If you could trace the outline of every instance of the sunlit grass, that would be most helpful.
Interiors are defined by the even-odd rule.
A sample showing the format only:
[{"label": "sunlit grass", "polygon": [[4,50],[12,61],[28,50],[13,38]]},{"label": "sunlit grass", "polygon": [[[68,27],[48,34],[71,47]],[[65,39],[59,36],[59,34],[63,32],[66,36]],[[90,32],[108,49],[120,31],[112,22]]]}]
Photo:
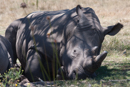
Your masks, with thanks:
[{"label": "sunlit grass", "polygon": [[[75,7],[79,4],[84,7],[89,7],[93,8],[100,19],[101,20],[101,24],[106,26],[110,24],[114,24],[114,23],[119,21],[120,20],[124,23],[130,23],[129,17],[130,13],[130,1],[128,0],[118,1],[120,0],[97,0],[79,0],[68,0],[70,1],[64,0],[13,0],[3,1],[1,0],[0,3],[1,4],[0,7],[1,8],[0,11],[0,26],[3,26],[4,29],[6,25],[6,27],[14,20],[23,17],[32,12],[40,10],[58,10],[67,9],[71,9]],[[26,4],[27,2],[27,6],[26,10],[27,14],[24,12],[22,8],[20,8],[20,4],[24,1]]]},{"label": "sunlit grass", "polygon": [[17,68],[10,68],[9,71],[5,72],[2,76],[0,73],[0,79],[1,77],[0,82],[0,86],[3,87],[12,86],[13,87],[17,85],[18,85],[20,76],[21,76],[21,69],[17,70]]}]

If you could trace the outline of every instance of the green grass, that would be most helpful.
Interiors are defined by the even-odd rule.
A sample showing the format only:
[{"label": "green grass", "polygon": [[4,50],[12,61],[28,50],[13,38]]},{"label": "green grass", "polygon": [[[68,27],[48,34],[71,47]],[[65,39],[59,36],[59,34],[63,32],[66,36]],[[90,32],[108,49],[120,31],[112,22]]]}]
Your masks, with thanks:
[{"label": "green grass", "polygon": [[97,87],[108,87],[106,86],[110,87],[108,86],[117,87],[128,87],[130,84],[130,63],[129,63],[130,61],[124,62],[123,60],[122,63],[115,63],[113,60],[112,62],[104,61],[104,66],[101,66],[96,72],[97,75],[96,78],[91,79],[89,78],[85,80],[80,80],[76,81],[76,84],[74,79],[74,81],[70,80],[72,81],[60,81],[62,82],[58,81],[57,83],[58,87],[59,85],[62,86],[66,86],[66,87],[70,86],[75,85],[79,87],[88,87],[86,86],[90,87],[88,86]]},{"label": "green grass", "polygon": [[18,85],[20,76],[21,76],[21,69],[13,68],[10,69],[2,75],[0,73],[0,78],[1,76],[0,81],[0,87],[4,87],[11,86],[13,87]]},{"label": "green grass", "polygon": [[106,37],[103,43],[102,47],[102,51],[106,50],[108,52],[108,56],[113,55],[111,56],[116,56],[116,55],[120,56],[124,55],[128,57],[129,55],[130,57],[129,53],[130,55],[130,47],[129,43],[130,43],[127,37],[125,36],[123,36],[127,38],[126,39],[122,39],[122,36],[121,38],[117,37],[121,35],[118,35],[113,37],[109,36],[106,36]]},{"label": "green grass", "polygon": [[111,63],[110,61],[108,65],[108,62],[106,62],[107,64],[104,66],[100,67],[97,71],[97,75],[98,75],[96,79],[98,80],[102,78],[102,79],[106,80],[110,80],[108,79],[112,80],[117,79],[117,80],[122,79],[130,79],[130,72],[129,74],[130,68],[130,63],[124,63],[126,62],[120,63],[116,63],[113,61],[111,61]]},{"label": "green grass", "polygon": [[[104,87],[108,86],[115,87],[128,87],[130,84],[130,61],[125,61],[124,59],[124,61],[117,63],[114,61],[104,61],[101,67],[96,71],[96,75],[98,75],[94,78],[88,78],[85,80],[70,80],[64,81],[66,80],[59,81],[55,80],[53,86],[67,87],[70,86],[87,87],[91,86],[94,87]],[[3,75],[4,77],[3,81],[0,84],[0,86],[8,86],[6,85],[14,86],[18,85],[19,86],[18,78],[19,78],[21,74],[20,75],[20,70],[16,70],[15,68],[11,68],[10,70]],[[1,78],[1,74],[0,76]]]}]

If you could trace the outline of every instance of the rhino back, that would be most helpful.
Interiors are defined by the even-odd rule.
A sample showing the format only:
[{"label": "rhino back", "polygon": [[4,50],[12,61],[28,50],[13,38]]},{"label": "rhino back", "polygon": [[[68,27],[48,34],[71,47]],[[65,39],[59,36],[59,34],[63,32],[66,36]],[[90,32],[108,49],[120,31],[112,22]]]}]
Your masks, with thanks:
[{"label": "rhino back", "polygon": [[[32,37],[33,36],[34,36],[36,44],[37,50],[44,54],[46,50],[46,52],[48,57],[51,58],[52,54],[53,56],[52,49],[53,51],[52,43],[56,42],[55,41],[56,38],[57,40],[58,47],[62,39],[63,28],[64,28],[63,24],[61,24],[61,22],[63,23],[67,16],[63,17],[64,15],[67,11],[68,10],[63,10],[65,11],[55,11],[49,12],[51,11],[41,12],[35,12],[31,14],[30,14],[23,19],[19,29],[17,32],[16,43],[16,49],[17,55],[19,59],[23,66],[24,67],[26,67],[22,64],[26,64],[26,59],[27,51],[30,49],[35,49],[34,46],[34,41]],[[54,33],[48,38],[47,39],[47,34],[50,33]],[[32,31],[32,26],[35,29]],[[32,32],[35,33],[32,36]],[[46,18],[49,17],[49,19]],[[52,32],[49,31],[54,31]],[[51,30],[52,29],[54,30]],[[56,37],[53,37],[54,36]]]}]

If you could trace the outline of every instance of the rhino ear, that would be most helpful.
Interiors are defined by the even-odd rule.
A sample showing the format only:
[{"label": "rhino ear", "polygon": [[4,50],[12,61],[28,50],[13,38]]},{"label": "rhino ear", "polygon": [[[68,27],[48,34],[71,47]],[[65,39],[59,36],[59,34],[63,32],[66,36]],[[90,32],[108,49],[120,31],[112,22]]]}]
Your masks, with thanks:
[{"label": "rhino ear", "polygon": [[121,29],[122,27],[123,29],[123,25],[120,23],[118,23],[112,26],[108,26],[106,29],[105,27],[103,31],[104,35],[108,35],[106,34],[113,36],[118,33]]},{"label": "rhino ear", "polygon": [[83,12],[83,8],[79,5],[77,5],[76,10],[76,12],[79,17],[79,22],[78,20],[80,27],[85,27],[83,26],[89,25],[89,21],[85,16]]},{"label": "rhino ear", "polygon": [[80,5],[77,5],[76,10],[77,15],[80,17],[83,15],[82,8]]}]

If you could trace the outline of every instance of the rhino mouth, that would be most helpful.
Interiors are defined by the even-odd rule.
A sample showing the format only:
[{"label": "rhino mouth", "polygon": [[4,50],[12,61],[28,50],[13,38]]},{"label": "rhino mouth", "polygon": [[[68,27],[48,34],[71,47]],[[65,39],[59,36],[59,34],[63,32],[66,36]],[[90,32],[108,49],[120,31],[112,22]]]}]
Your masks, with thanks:
[{"label": "rhino mouth", "polygon": [[95,77],[95,73],[90,73],[92,72],[86,71],[81,65],[80,68],[73,70],[73,71],[70,75],[69,73],[67,77],[69,78],[67,79],[78,79],[76,80],[85,79],[88,77],[88,78],[92,78]]}]

